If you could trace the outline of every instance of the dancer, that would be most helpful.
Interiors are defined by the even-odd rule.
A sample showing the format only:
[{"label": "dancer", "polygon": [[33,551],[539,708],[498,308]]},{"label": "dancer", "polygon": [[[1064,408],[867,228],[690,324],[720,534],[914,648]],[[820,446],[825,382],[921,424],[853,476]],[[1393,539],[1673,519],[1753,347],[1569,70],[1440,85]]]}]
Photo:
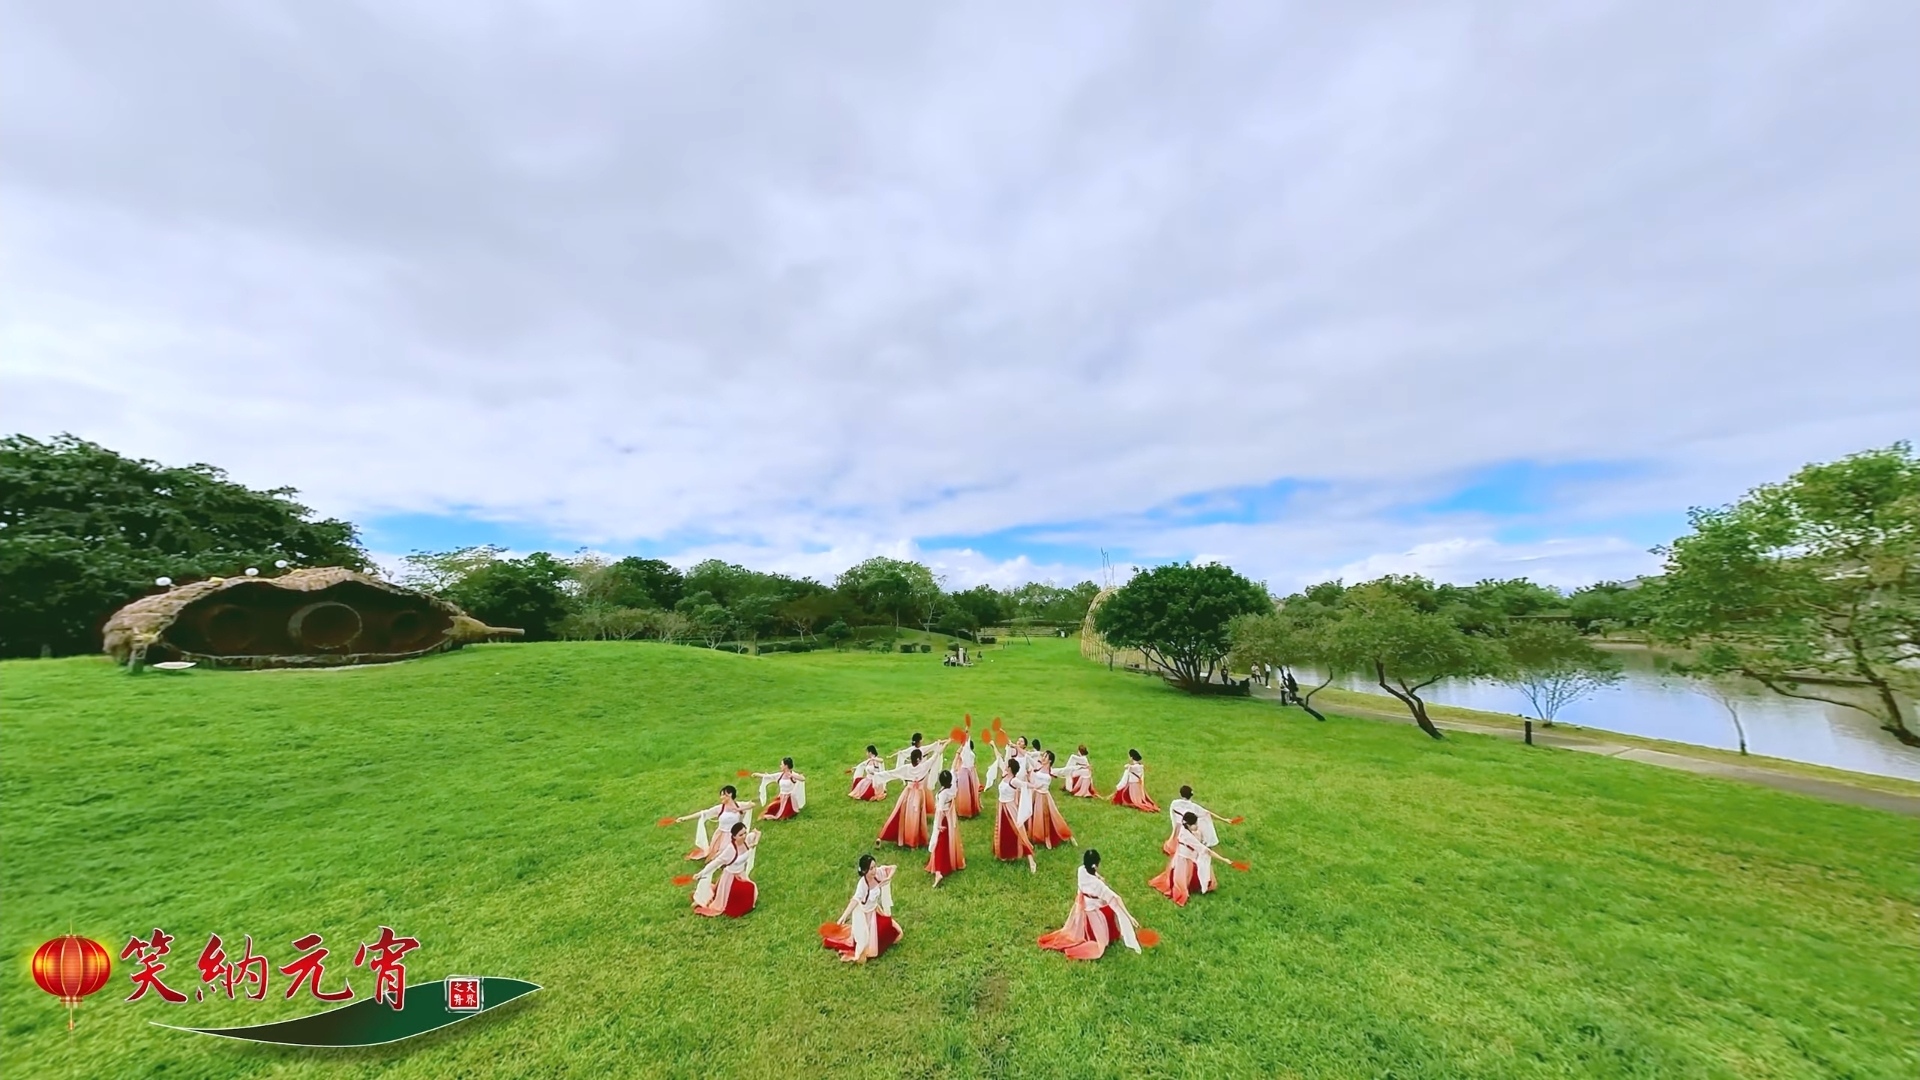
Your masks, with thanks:
[{"label": "dancer", "polygon": [[1071,960],[1098,960],[1115,937],[1138,954],[1142,945],[1136,934],[1137,922],[1130,914],[1121,898],[1099,875],[1100,854],[1095,848],[1083,852],[1083,865],[1078,872],[1078,888],[1067,922],[1061,929],[1043,935],[1037,940],[1040,947],[1061,952]]},{"label": "dancer", "polygon": [[976,818],[980,812],[982,787],[980,779],[975,767],[975,753],[972,738],[968,736],[960,742],[956,751],[953,767],[955,798],[955,812],[959,818]]},{"label": "dancer", "polygon": [[1181,819],[1182,824],[1176,833],[1177,847],[1167,868],[1148,883],[1177,905],[1185,907],[1191,894],[1213,892],[1216,886],[1212,864],[1216,853],[1202,840],[1198,827],[1199,815],[1188,811]]},{"label": "dancer", "polygon": [[1163,845],[1163,853],[1170,856],[1175,854],[1178,844],[1178,835],[1184,816],[1190,813],[1197,815],[1199,836],[1208,847],[1218,846],[1219,841],[1215,825],[1216,819],[1228,824],[1237,823],[1240,819],[1218,815],[1193,801],[1193,788],[1189,785],[1182,785],[1179,790],[1179,797],[1172,801],[1168,806],[1172,831]]},{"label": "dancer", "polygon": [[1070,796],[1081,798],[1099,798],[1100,796],[1095,787],[1092,768],[1089,761],[1087,747],[1082,743],[1075,753],[1069,756],[1065,764],[1058,773],[1063,782],[1066,793]]},{"label": "dancer", "polygon": [[1126,806],[1148,812],[1158,812],[1159,808],[1146,793],[1144,782],[1145,769],[1140,752],[1136,749],[1129,749],[1129,760],[1111,797],[1111,804],[1119,806]]},{"label": "dancer", "polygon": [[865,801],[879,801],[884,799],[888,781],[881,776],[887,771],[884,760],[880,756],[875,745],[866,746],[867,758],[852,769],[854,780],[848,797]]},{"label": "dancer", "polygon": [[[737,791],[733,785],[724,785],[719,789],[720,802],[712,807],[673,819],[674,822],[697,820],[695,845],[685,858],[689,860],[703,861],[711,857],[714,848],[730,834],[735,824],[750,824],[752,802],[741,803],[737,799]],[[715,823],[714,842],[710,847],[706,823],[711,820]]]},{"label": "dancer", "polygon": [[944,876],[957,872],[966,866],[958,825],[957,800],[954,777],[952,771],[942,771],[938,778],[939,789],[934,800],[934,817],[929,845],[930,853],[926,869],[934,875],[934,887],[938,887]]},{"label": "dancer", "polygon": [[1029,836],[1035,845],[1043,845],[1050,849],[1064,842],[1074,843],[1072,833],[1057,806],[1051,792],[1053,751],[1044,751],[1042,759],[1029,775],[1030,807],[1026,824]]},{"label": "dancer", "polygon": [[928,842],[927,817],[929,812],[926,785],[931,763],[923,760],[920,749],[910,747],[906,765],[883,774],[887,779],[899,779],[905,784],[903,790],[877,838],[877,842],[891,842],[907,848],[924,848]]},{"label": "dancer", "polygon": [[1033,847],[1019,814],[1021,806],[1027,803],[1028,794],[1024,780],[1019,776],[1020,766],[1018,759],[1010,758],[1006,763],[1006,771],[998,786],[998,806],[993,841],[993,851],[997,859],[1010,861],[1025,857],[1031,872],[1037,872]]},{"label": "dancer", "polygon": [[860,963],[879,956],[903,935],[892,917],[890,881],[898,867],[877,865],[872,854],[861,854],[856,863],[858,878],[854,893],[838,921],[820,927],[823,946],[840,952],[842,961]]},{"label": "dancer", "polygon": [[757,900],[757,886],[750,878],[754,852],[760,837],[759,831],[748,831],[745,822],[735,822],[727,834],[714,840],[715,853],[699,873],[693,897],[693,908],[696,913],[710,917],[725,916],[738,918],[753,910]]},{"label": "dancer", "polygon": [[[760,780],[759,801],[766,807],[762,812],[762,820],[784,820],[794,817],[804,808],[806,801],[805,776],[794,771],[793,758],[782,757],[780,770],[772,773],[756,773],[752,775]],[[772,803],[765,802],[768,784],[778,783],[778,795]]]}]

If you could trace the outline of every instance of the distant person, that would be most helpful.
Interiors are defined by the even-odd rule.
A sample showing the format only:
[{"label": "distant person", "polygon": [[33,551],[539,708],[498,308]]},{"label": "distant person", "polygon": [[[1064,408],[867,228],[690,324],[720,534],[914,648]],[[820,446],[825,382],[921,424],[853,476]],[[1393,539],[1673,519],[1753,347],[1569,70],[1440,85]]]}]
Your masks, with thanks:
[{"label": "distant person", "polygon": [[1069,796],[1081,798],[1099,798],[1100,796],[1095,787],[1092,769],[1086,745],[1080,744],[1075,753],[1070,755],[1058,775],[1062,778],[1066,792]]},{"label": "distant person", "polygon": [[866,748],[867,758],[852,769],[854,780],[848,797],[866,801],[884,801],[888,781],[885,776],[887,771],[884,759],[880,756],[876,746],[869,744]]},{"label": "distant person", "polygon": [[[730,784],[719,787],[720,801],[714,806],[673,819],[674,822],[697,821],[695,845],[685,858],[689,860],[702,861],[710,859],[731,833],[736,824],[750,823],[752,803],[738,802],[736,788]],[[710,820],[716,824],[713,843],[709,845],[707,825]]]}]

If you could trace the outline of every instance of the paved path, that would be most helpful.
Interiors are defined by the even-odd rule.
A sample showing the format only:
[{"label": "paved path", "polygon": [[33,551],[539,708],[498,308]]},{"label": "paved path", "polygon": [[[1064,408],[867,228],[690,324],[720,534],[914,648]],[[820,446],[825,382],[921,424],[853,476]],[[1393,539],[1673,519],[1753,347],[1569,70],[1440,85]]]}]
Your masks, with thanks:
[{"label": "paved path", "polygon": [[[1534,744],[1590,753],[1657,766],[1763,785],[1827,800],[1879,809],[1912,817],[1920,817],[1920,796],[1889,792],[1752,765],[1746,765],[1620,744],[1535,726]],[[1433,718],[1437,728],[1483,734],[1518,741],[1524,737],[1522,730],[1497,725]],[[1328,705],[1319,711],[1411,725],[1413,721],[1407,714],[1357,707]],[[1254,694],[1259,697],[1277,701],[1277,693],[1255,685]]]}]

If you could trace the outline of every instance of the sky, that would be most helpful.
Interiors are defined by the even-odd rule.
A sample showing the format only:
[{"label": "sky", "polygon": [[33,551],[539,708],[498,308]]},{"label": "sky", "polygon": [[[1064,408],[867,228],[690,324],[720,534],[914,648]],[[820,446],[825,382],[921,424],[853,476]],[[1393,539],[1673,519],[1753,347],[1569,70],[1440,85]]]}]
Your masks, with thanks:
[{"label": "sky", "polygon": [[1036,3],[772,5],[381,0],[380,4],[0,0],[0,432],[78,435],[164,463],[214,462],[248,485],[296,487],[315,510],[356,521],[379,559],[470,544],[730,561],[824,578],[874,553],[927,560],[955,586],[1101,578],[1102,568],[1217,558],[1278,589],[1406,571],[1457,582],[1522,575],[1565,588],[1653,571],[1691,506],[1723,504],[1804,464],[1920,435],[1920,5],[1878,2],[1514,3]]}]

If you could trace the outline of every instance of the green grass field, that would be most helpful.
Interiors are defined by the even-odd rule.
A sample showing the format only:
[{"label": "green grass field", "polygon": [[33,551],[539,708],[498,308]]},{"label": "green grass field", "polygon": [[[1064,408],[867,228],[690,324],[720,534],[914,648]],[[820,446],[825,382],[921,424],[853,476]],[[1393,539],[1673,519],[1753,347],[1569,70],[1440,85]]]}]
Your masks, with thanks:
[{"label": "green grass field", "polygon": [[[1920,844],[1910,819],[1598,757],[1461,734],[1437,744],[1400,725],[1305,716],[1246,699],[1197,699],[1078,659],[1075,642],[1035,639],[954,671],[933,655],[811,653],[754,658],[648,644],[494,645],[393,667],[340,671],[123,675],[99,659],[0,664],[0,923],[12,969],[0,992],[0,1073],[8,1077],[898,1076],[1913,1077],[1920,1074]],[[895,899],[906,938],[880,961],[857,969],[819,947],[814,928],[839,913],[886,806],[848,801],[841,772],[870,740],[893,750],[912,729],[942,733],[967,711],[1060,746],[1088,742],[1105,792],[1128,745],[1147,755],[1151,791],[1164,803],[1185,780],[1214,808],[1248,816],[1222,846],[1255,867],[1180,911],[1148,889],[1166,819],[1062,798],[1067,818],[1163,945],[1077,965],[1033,945],[1066,914],[1077,851],[1042,852],[1039,875],[991,860],[985,817],[965,827],[970,866],[936,892],[910,852]],[[309,930],[327,935],[330,986],[381,922],[424,942],[408,967],[415,982],[459,972],[527,978],[547,988],[524,1003],[406,1044],[344,1052],[288,1050],[203,1038],[146,1023],[250,1024],[319,1010],[311,997],[263,1002],[127,1003],[127,966],[80,1009],[77,1032],[27,974],[33,948],[71,926],[111,947],[158,926],[177,936],[168,977],[190,992],[207,933],[250,934],[278,967]],[[806,813],[765,827],[758,910],[743,920],[703,920],[674,885],[692,830],[656,828],[654,819],[704,806],[739,767],[769,768],[787,753],[813,778]]]}]

